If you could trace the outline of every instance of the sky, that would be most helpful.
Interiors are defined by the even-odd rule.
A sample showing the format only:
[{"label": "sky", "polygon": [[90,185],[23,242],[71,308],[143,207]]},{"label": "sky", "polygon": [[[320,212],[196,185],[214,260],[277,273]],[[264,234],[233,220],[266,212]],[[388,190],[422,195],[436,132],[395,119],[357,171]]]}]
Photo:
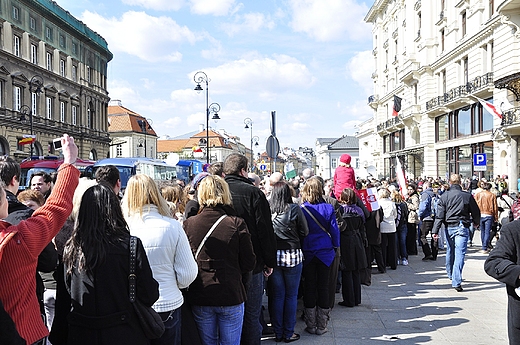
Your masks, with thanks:
[{"label": "sky", "polygon": [[249,118],[253,121],[252,135],[259,137],[259,146],[254,148],[256,153],[265,151],[265,143],[271,132],[271,111],[276,111],[276,135],[282,148],[315,147],[316,138],[336,138],[356,133],[356,125],[372,117],[373,113],[367,103],[368,96],[373,93],[371,75],[375,69],[372,48],[371,26],[363,21],[374,1],[350,0],[72,0],[55,0],[58,4],[103,37],[114,57],[108,64],[108,90],[111,100],[120,100],[123,106],[152,120],[152,127],[160,137],[166,136],[173,137],[198,130],[206,123],[205,91],[198,93],[194,90],[196,84],[193,78],[196,72],[203,71],[209,77],[209,103],[217,102],[221,108],[218,122],[210,121],[210,127],[240,137],[243,144],[250,147],[251,129],[245,129],[244,119]]}]

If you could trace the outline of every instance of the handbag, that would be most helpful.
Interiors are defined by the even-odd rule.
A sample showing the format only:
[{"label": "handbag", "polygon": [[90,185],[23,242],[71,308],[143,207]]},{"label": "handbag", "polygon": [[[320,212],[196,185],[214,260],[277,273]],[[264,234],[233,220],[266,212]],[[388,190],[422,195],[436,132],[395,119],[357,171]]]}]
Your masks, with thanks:
[{"label": "handbag", "polygon": [[130,302],[131,302],[145,336],[149,339],[156,339],[161,337],[165,330],[164,324],[159,314],[154,309],[143,304],[136,298],[136,290],[135,286],[137,277],[135,273],[136,253],[136,245],[137,241],[136,237],[132,236],[130,238],[130,269],[129,280]]},{"label": "handbag", "polygon": [[331,238],[331,234],[325,228],[316,218],[311,212],[311,211],[307,209],[305,205],[302,205],[302,209],[306,211],[309,215],[323,231],[327,233],[330,238]]},{"label": "handbag", "polygon": [[512,210],[511,209],[511,205],[509,205],[509,204],[501,195],[500,197],[506,204],[509,208],[508,217],[508,221],[510,222],[514,221],[514,215]]},{"label": "handbag", "polygon": [[197,260],[198,256],[204,245],[206,241],[207,240],[218,225],[226,216],[226,214],[224,214],[218,219],[217,220],[208,231],[207,233],[199,245],[196,252],[194,256],[195,260]]}]

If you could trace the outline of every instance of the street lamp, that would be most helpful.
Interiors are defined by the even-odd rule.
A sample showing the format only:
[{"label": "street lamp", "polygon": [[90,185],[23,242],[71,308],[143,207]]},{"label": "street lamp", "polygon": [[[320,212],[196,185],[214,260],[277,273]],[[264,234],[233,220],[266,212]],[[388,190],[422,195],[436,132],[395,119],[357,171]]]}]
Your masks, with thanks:
[{"label": "street lamp", "polygon": [[258,143],[259,139],[257,135],[253,137],[253,123],[252,119],[248,118],[244,119],[245,126],[244,129],[250,129],[250,142],[251,156],[250,167],[250,171],[253,172],[253,144],[258,147]]},{"label": "street lamp", "polygon": [[[20,117],[20,121],[25,123],[27,121],[25,117],[29,117],[30,125],[30,134],[32,138],[34,134],[33,131],[33,117],[36,113],[37,99],[39,94],[43,92],[43,86],[44,84],[43,77],[39,75],[34,75],[29,82],[29,89],[31,96],[31,107],[24,105],[19,110],[21,114]],[[33,142],[31,142],[30,151],[31,158],[33,154]],[[33,94],[35,95],[33,98]]]},{"label": "street lamp", "polygon": [[[141,149],[143,148],[143,142],[146,143],[146,142],[143,138],[139,138],[138,141],[139,145],[137,147]],[[146,150],[145,152],[145,157],[146,155]]]},{"label": "street lamp", "polygon": [[205,82],[206,86],[205,90],[206,92],[206,159],[207,163],[210,163],[210,154],[209,131],[209,119],[210,113],[214,114],[212,118],[214,120],[219,120],[218,112],[220,111],[220,104],[216,103],[209,104],[209,79],[205,72],[199,71],[194,76],[194,80],[197,84],[194,90],[200,93],[203,89],[200,84]]},{"label": "street lamp", "polygon": [[151,130],[152,129],[151,125],[153,122],[152,120],[147,118],[148,119],[141,120],[137,120],[137,122],[143,133],[144,131],[144,143],[145,157],[147,157],[147,130]]}]

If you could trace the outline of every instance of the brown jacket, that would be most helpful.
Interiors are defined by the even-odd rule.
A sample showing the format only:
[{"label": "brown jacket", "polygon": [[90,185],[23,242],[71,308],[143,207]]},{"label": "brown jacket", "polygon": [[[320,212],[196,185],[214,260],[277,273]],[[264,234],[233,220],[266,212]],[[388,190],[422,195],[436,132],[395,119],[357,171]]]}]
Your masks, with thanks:
[{"label": "brown jacket", "polygon": [[246,301],[246,294],[242,279],[242,274],[252,271],[255,266],[256,260],[251,241],[251,237],[244,220],[235,216],[235,212],[231,207],[222,205],[212,208],[204,207],[200,213],[185,220],[183,226],[187,234],[193,253],[195,254],[201,242],[211,227],[223,214],[229,215],[221,221],[206,241],[196,260],[199,268],[199,272],[196,279],[189,287],[187,297],[191,304],[201,306],[230,306],[239,304]]},{"label": "brown jacket", "polygon": [[474,197],[476,202],[479,207],[481,214],[493,215],[495,221],[498,220],[498,210],[497,199],[495,195],[488,190],[484,190],[475,194]]}]

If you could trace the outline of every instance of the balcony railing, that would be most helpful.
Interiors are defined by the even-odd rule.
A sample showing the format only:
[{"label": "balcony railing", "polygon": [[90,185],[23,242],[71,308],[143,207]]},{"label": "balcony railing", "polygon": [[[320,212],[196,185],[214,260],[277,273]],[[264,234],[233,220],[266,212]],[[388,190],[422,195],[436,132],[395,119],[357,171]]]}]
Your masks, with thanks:
[{"label": "balcony railing", "polygon": [[475,78],[471,81],[464,85],[461,85],[450,90],[443,95],[435,97],[429,101],[426,102],[426,110],[430,110],[437,107],[453,101],[466,95],[471,94],[484,88],[493,83],[493,74],[494,73],[490,72],[486,74]]},{"label": "balcony railing", "polygon": [[516,124],[520,124],[520,107],[516,107],[518,108],[513,108],[503,112],[501,124],[501,126],[508,125]]},{"label": "balcony railing", "polygon": [[379,132],[384,130],[395,126],[398,124],[402,123],[400,117],[396,116],[382,123],[377,125],[377,131]]}]

